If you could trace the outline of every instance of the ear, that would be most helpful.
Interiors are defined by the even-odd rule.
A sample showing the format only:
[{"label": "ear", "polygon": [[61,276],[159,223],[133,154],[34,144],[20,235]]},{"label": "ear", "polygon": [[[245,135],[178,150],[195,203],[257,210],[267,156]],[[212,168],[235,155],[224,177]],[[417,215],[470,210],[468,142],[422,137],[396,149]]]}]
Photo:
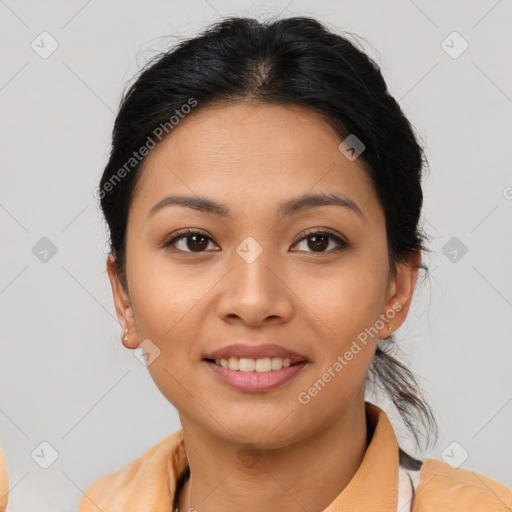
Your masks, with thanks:
[{"label": "ear", "polygon": [[[121,337],[123,345],[127,348],[133,349],[137,348],[139,344],[135,325],[130,297],[121,282],[114,264],[115,257],[111,253],[107,258],[106,265],[114,299],[116,314],[122,328]],[[128,334],[125,333],[125,328],[128,328]]]},{"label": "ear", "polygon": [[410,258],[407,263],[398,264],[396,275],[391,277],[389,288],[388,298],[383,313],[380,317],[385,324],[379,333],[379,339],[386,339],[403,324],[407,316],[412,299],[418,275],[418,267],[420,263],[421,252],[417,249]]}]

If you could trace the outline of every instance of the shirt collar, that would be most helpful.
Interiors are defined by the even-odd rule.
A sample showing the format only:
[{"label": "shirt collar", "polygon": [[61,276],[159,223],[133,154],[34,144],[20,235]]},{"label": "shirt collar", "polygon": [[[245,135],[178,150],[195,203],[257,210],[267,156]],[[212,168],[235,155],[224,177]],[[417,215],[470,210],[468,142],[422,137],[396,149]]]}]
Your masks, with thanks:
[{"label": "shirt collar", "polygon": [[[375,405],[369,402],[365,402],[365,409],[368,427],[373,433],[362,463],[350,481],[340,494],[325,508],[325,512],[347,512],[351,511],[364,512],[396,512],[397,508],[399,461],[399,448],[393,428],[385,412]],[[172,454],[172,472],[170,485],[172,502],[175,493],[178,480],[188,467],[182,432],[180,429],[179,441]]]},{"label": "shirt collar", "polygon": [[373,429],[373,434],[361,465],[345,488],[325,510],[327,512],[355,511],[360,512],[396,512],[397,508],[399,457],[399,449],[393,428],[385,412],[374,404],[365,401],[365,408],[368,427]]},{"label": "shirt collar", "polygon": [[[182,429],[175,432],[152,447],[147,452],[124,467],[97,480],[86,490],[79,504],[79,512],[91,512],[99,509],[105,512],[113,512],[121,510],[143,510],[147,512],[160,512],[172,505],[179,480],[188,468],[188,463]],[[373,404],[365,401],[365,410],[368,428],[371,438],[362,463],[346,487],[324,510],[328,512],[396,512],[398,496],[399,449],[393,429],[385,412]]]}]

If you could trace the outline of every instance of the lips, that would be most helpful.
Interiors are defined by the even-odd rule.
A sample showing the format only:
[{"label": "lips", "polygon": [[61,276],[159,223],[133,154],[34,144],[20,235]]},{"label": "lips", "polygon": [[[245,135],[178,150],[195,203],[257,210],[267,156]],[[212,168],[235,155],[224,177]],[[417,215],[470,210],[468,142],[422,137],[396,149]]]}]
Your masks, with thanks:
[{"label": "lips", "polygon": [[218,359],[228,359],[231,357],[253,359],[259,359],[277,357],[284,359],[290,359],[292,364],[304,361],[309,361],[307,357],[285,348],[274,344],[253,345],[239,344],[233,344],[203,355],[203,359],[209,359],[213,360]]}]

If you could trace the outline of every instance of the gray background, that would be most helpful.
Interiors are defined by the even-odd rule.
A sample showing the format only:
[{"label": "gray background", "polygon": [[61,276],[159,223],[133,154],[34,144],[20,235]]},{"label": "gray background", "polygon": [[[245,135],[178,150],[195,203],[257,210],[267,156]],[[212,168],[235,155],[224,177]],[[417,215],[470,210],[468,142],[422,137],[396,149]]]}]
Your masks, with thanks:
[{"label": "gray background", "polygon": [[[511,1],[370,1],[276,2],[208,0],[174,1],[28,1],[0,0],[0,134],[1,152],[0,215],[2,239],[0,285],[0,438],[9,466],[11,491],[8,512],[75,510],[82,491],[92,480],[129,462],[180,427],[177,413],[155,387],[145,367],[122,345],[105,267],[106,231],[93,193],[107,159],[113,119],[123,89],[142,63],[169,44],[192,34],[222,16],[313,15],[333,29],[357,33],[369,42],[362,45],[381,67],[385,79],[426,146],[430,167],[425,179],[424,227],[432,237],[429,281],[420,281],[407,322],[395,334],[432,405],[442,432],[436,447],[420,455],[441,458],[444,453],[464,461],[462,465],[512,487],[511,449],[512,393],[510,370],[512,343],[511,197],[512,77],[510,62],[512,5]],[[467,50],[455,59],[441,45],[454,30],[470,44]],[[49,463],[52,449],[39,446],[46,440],[59,454],[49,469],[42,469],[31,456],[33,450]],[[52,40],[39,34],[46,30],[58,44],[57,50],[45,60],[30,45],[49,48]],[[58,250],[41,260],[46,236]],[[462,48],[460,38],[447,40],[452,53]],[[401,425],[388,408],[399,434]]]}]

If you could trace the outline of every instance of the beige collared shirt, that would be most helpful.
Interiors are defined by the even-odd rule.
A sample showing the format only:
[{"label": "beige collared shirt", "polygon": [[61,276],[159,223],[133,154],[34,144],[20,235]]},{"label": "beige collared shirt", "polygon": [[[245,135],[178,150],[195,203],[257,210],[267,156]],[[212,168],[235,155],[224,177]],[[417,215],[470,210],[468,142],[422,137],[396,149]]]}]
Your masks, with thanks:
[{"label": "beige collared shirt", "polygon": [[[351,480],[324,512],[510,512],[512,508],[512,492],[500,483],[467,469],[453,468],[441,460],[428,458],[423,464],[420,471],[412,471],[399,467],[399,447],[391,424],[385,412],[374,404],[365,402],[368,423],[373,429],[373,434],[362,463]],[[171,512],[178,480],[188,467],[182,429],[159,442],[141,456],[123,467],[96,480],[85,491],[78,508],[80,512]]]}]

